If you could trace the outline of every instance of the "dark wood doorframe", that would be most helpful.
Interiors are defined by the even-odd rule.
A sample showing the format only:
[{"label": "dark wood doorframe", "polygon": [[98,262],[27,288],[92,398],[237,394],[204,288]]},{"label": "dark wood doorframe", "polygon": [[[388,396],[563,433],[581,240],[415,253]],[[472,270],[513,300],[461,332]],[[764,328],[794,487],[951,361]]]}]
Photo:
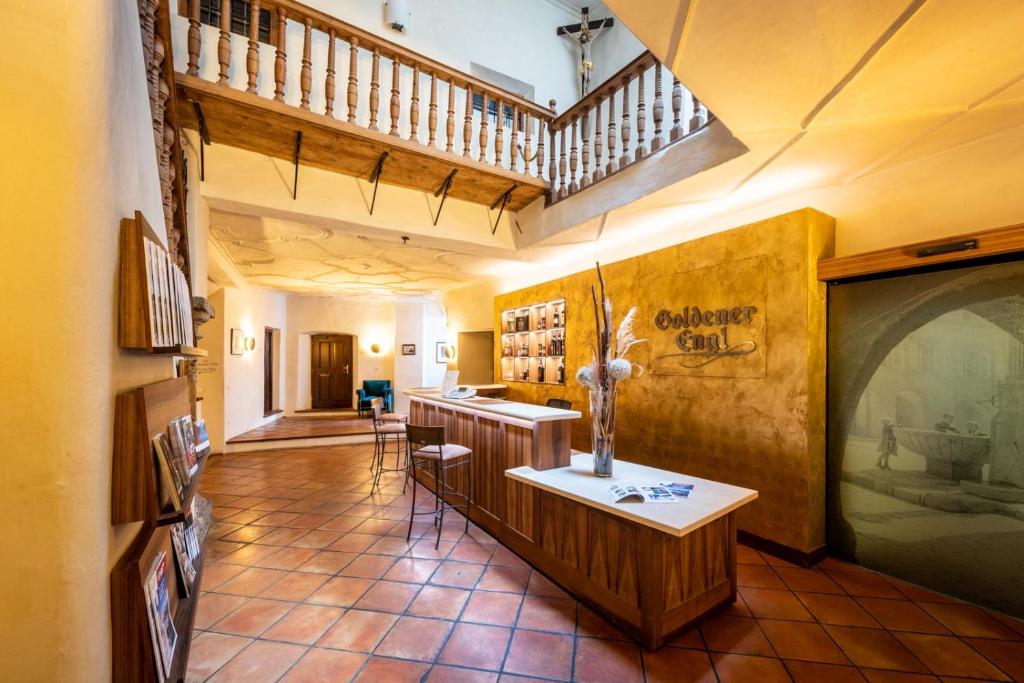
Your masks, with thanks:
[{"label": "dark wood doorframe", "polygon": [[353,404],[353,380],[354,372],[353,361],[354,339],[351,335],[341,334],[313,334],[311,340],[311,407],[315,409],[321,408],[350,409]]},{"label": "dark wood doorframe", "polygon": [[274,390],[273,375],[274,365],[273,334],[274,330],[271,328],[265,328],[264,347],[264,416],[270,415],[275,411],[274,404]]}]

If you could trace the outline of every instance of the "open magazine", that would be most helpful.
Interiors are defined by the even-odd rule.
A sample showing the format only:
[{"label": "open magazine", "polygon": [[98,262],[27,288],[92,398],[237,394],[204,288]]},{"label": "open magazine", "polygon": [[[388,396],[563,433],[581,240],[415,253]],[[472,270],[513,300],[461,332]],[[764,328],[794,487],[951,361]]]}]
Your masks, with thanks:
[{"label": "open magazine", "polygon": [[660,482],[656,484],[646,484],[635,482],[620,482],[611,484],[607,488],[614,503],[627,502],[676,503],[681,499],[689,497],[694,485],[677,482]]}]

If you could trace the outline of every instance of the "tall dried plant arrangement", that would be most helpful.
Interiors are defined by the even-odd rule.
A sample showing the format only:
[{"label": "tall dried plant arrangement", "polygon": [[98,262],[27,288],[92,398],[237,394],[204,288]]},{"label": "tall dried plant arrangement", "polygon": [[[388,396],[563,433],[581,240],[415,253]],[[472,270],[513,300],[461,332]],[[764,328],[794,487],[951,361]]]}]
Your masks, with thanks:
[{"label": "tall dried plant arrangement", "polygon": [[[603,275],[598,262],[596,266],[599,289],[591,286],[596,328],[596,346],[592,346],[592,361],[578,370],[576,377],[581,385],[588,387],[589,391],[592,426],[592,444],[595,476],[611,477],[614,458],[615,419],[618,384],[632,376],[634,365],[626,357],[631,348],[648,340],[637,338],[633,330],[638,308],[632,307],[621,321],[613,338],[612,331],[612,302],[606,291]],[[642,374],[642,368],[636,364],[637,375]]]}]

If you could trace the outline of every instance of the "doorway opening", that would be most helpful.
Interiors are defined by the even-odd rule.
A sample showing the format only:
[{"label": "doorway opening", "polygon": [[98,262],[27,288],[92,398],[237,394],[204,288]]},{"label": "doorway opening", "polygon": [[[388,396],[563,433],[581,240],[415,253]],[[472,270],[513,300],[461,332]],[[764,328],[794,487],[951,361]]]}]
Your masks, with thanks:
[{"label": "doorway opening", "polygon": [[458,333],[458,351],[457,368],[459,372],[459,382],[463,384],[490,384],[494,382],[494,342],[493,329],[482,331],[462,331]]},{"label": "doorway opening", "polygon": [[264,327],[263,351],[263,414],[264,418],[281,413],[282,409],[281,389],[283,385],[281,378],[281,337],[280,330],[272,327]]},{"label": "doorway opening", "polygon": [[311,336],[311,408],[316,409],[351,409],[353,404],[353,357],[354,341],[352,335],[336,334],[316,334]]}]

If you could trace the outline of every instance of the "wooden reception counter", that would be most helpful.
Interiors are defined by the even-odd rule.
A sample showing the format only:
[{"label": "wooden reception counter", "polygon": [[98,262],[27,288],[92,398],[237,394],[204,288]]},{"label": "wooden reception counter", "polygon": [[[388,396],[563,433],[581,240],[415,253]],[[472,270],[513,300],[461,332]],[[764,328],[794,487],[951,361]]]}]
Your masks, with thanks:
[{"label": "wooden reception counter", "polygon": [[[568,421],[581,417],[581,413],[493,399],[448,400],[437,392],[409,391],[412,424],[446,426],[447,441],[471,448],[473,481],[471,520],[565,589],[652,649],[715,609],[736,600],[736,510],[758,497],[755,491],[616,460],[613,479],[594,478],[590,454],[571,454]],[[677,481],[695,484],[691,497],[674,504],[612,503],[607,491],[608,484],[620,481],[652,482]],[[450,484],[461,494],[468,484],[464,466],[450,470]],[[422,470],[416,476],[427,488],[434,489],[434,479]]]}]

